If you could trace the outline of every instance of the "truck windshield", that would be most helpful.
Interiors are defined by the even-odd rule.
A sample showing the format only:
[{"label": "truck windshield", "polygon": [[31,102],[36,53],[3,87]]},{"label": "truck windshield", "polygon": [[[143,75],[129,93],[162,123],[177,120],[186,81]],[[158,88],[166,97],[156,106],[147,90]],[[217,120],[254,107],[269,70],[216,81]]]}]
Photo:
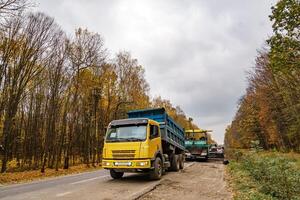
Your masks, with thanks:
[{"label": "truck windshield", "polygon": [[106,139],[107,142],[115,142],[134,141],[144,141],[146,138],[146,130],[147,126],[146,125],[142,125],[140,126],[126,126],[112,127],[108,129]]}]

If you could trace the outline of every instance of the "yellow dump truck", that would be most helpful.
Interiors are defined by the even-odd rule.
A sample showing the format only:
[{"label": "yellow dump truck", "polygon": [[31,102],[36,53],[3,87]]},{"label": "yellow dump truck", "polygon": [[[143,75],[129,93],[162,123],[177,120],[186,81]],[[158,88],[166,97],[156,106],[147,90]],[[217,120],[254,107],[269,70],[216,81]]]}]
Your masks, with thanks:
[{"label": "yellow dump truck", "polygon": [[140,172],[149,173],[149,177],[152,179],[160,179],[163,173],[167,170],[177,171],[184,168],[184,154],[185,150],[184,143],[184,129],[179,125],[170,117],[169,117],[164,108],[158,108],[156,109],[151,109],[137,110],[128,112],[128,119],[115,120],[110,123],[105,138],[103,153],[103,158],[102,165],[104,169],[108,169],[112,178],[117,179],[121,178],[125,172]]}]

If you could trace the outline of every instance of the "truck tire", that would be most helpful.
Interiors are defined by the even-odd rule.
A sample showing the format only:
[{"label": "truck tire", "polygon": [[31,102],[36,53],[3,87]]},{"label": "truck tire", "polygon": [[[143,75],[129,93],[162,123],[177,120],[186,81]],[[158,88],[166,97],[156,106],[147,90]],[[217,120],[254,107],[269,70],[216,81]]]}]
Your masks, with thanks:
[{"label": "truck tire", "polygon": [[184,160],[185,162],[183,154],[180,154],[179,157],[180,162],[179,163],[179,169],[183,169],[184,167]]},{"label": "truck tire", "polygon": [[209,153],[208,155],[208,150],[205,152],[207,153],[204,160],[206,163],[208,161],[209,155],[208,157]]},{"label": "truck tire", "polygon": [[208,157],[207,155],[204,159],[205,163],[206,162],[208,161]]},{"label": "truck tire", "polygon": [[163,171],[163,167],[162,160],[158,157],[157,157],[154,162],[153,165],[154,165],[154,169],[150,171],[149,175],[151,180],[157,180],[161,178]]},{"label": "truck tire", "polygon": [[113,169],[111,169],[110,172],[111,177],[114,179],[118,179],[122,178],[122,177],[124,174],[124,172],[117,172]]},{"label": "truck tire", "polygon": [[180,166],[179,168],[180,159],[179,161],[179,155],[173,155],[171,161],[171,168],[169,168],[173,171],[179,171]]}]

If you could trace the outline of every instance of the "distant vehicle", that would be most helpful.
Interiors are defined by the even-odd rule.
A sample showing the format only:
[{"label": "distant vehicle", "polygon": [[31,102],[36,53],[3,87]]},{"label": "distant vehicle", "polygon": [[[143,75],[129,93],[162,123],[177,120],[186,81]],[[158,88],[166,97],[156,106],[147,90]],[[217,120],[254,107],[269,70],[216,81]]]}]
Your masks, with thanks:
[{"label": "distant vehicle", "polygon": [[104,169],[108,169],[112,178],[117,179],[121,178],[125,172],[144,172],[149,173],[151,179],[160,179],[164,171],[168,170],[177,171],[184,168],[184,154],[185,150],[184,141],[184,129],[174,121],[166,112],[164,108],[137,110],[128,112],[128,119],[114,120],[109,124],[104,143],[102,165]]},{"label": "distant vehicle", "polygon": [[209,157],[214,158],[224,158],[224,148],[223,146],[219,146],[216,144],[212,145],[209,149]]},{"label": "distant vehicle", "polygon": [[207,132],[212,132],[209,130],[196,129],[194,130],[186,130],[185,133],[185,148],[187,149],[186,156],[186,160],[192,160],[201,159],[206,161],[208,158],[209,150],[209,146],[208,141]]}]

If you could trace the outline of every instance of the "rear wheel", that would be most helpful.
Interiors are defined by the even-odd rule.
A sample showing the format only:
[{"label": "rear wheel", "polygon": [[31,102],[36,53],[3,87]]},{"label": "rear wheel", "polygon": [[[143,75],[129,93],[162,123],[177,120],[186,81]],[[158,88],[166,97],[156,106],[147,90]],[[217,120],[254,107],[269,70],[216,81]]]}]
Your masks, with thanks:
[{"label": "rear wheel", "polygon": [[179,169],[183,169],[184,167],[184,156],[185,155],[181,154],[179,156],[180,163],[179,161]]},{"label": "rear wheel", "polygon": [[157,180],[161,178],[163,171],[163,167],[161,159],[158,156],[155,160],[153,166],[154,164],[154,169],[149,173],[151,181],[152,180]]},{"label": "rear wheel", "polygon": [[122,177],[124,174],[124,172],[116,172],[115,170],[111,169],[110,172],[111,177],[114,179],[118,179],[122,178]]},{"label": "rear wheel", "polygon": [[173,171],[179,171],[180,166],[179,168],[180,159],[179,161],[179,155],[173,155],[171,161],[171,168],[169,168]]}]

